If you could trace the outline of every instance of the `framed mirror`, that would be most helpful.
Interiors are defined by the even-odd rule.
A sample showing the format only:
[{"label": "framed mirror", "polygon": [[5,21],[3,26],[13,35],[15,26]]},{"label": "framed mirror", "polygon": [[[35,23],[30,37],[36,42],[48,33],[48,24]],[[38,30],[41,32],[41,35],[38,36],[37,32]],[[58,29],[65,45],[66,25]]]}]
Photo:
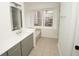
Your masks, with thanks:
[{"label": "framed mirror", "polygon": [[9,7],[11,8],[11,12],[12,24],[12,31],[21,29],[22,27],[22,11],[20,7],[22,6],[19,5],[14,3]]}]

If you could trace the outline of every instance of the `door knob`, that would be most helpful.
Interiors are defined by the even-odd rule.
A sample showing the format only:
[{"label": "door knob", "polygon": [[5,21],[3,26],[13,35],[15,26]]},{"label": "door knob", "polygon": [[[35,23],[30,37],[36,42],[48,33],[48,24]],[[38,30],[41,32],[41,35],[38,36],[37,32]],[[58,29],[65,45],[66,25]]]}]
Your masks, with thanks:
[{"label": "door knob", "polygon": [[79,46],[77,44],[75,47],[76,50],[79,50]]}]

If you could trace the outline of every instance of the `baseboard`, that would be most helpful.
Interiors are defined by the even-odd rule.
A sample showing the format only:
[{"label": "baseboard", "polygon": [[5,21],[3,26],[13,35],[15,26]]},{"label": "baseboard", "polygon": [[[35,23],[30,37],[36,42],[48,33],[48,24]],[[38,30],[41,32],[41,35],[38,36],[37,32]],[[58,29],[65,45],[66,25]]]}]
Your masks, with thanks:
[{"label": "baseboard", "polygon": [[59,55],[62,56],[62,51],[61,46],[58,42],[58,47]]}]

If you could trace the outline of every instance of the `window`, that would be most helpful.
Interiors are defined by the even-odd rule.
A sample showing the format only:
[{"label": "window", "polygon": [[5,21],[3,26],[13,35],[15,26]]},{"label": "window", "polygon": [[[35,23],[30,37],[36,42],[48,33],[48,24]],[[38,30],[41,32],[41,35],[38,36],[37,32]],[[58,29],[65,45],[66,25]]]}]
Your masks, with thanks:
[{"label": "window", "polygon": [[52,17],[46,17],[45,22],[45,26],[52,26],[53,21],[52,23],[53,20]]},{"label": "window", "polygon": [[44,26],[49,26],[47,27],[53,26],[53,11],[47,10],[45,10],[44,13],[44,23],[45,21]]},{"label": "window", "polygon": [[34,26],[41,26],[48,27],[52,27],[53,25],[53,11],[51,10],[39,10],[41,11],[36,11],[34,17]]}]

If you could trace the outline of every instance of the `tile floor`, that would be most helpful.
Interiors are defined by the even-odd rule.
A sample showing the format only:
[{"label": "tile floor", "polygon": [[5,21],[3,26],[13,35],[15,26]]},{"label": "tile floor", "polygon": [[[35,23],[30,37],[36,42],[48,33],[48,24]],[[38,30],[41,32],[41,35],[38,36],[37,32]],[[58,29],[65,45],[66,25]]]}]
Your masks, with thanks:
[{"label": "tile floor", "polygon": [[57,46],[58,40],[56,39],[44,38],[40,38],[37,43],[37,46],[34,48],[33,49],[29,55],[30,56],[58,56],[59,55],[58,51],[58,47]]}]

